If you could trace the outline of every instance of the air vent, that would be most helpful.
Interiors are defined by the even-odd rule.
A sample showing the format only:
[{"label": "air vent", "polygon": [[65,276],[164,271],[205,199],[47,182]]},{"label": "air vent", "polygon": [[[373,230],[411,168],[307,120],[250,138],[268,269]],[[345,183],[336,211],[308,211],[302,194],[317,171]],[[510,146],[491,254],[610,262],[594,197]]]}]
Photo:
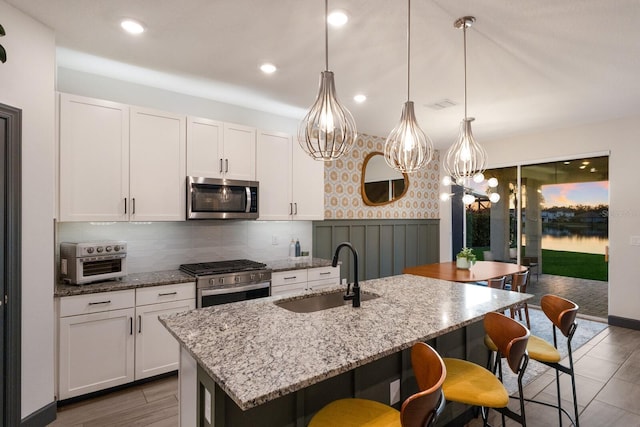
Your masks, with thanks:
[{"label": "air vent", "polygon": [[458,104],[448,99],[444,99],[439,101],[432,104],[428,104],[424,106],[436,110],[440,110],[451,107],[452,107]]}]

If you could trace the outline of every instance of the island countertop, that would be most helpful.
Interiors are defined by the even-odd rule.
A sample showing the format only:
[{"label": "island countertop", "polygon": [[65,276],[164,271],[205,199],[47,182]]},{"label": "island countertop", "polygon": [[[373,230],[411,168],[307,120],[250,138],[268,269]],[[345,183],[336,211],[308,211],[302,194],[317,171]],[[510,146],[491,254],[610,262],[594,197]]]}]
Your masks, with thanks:
[{"label": "island countertop", "polygon": [[[294,313],[274,305],[275,301],[304,297],[300,296],[271,297],[206,308],[159,318],[160,320],[205,371],[231,398],[241,409],[246,410],[407,348],[419,341],[425,341],[470,324],[480,319],[488,312],[504,309],[518,302],[528,300],[532,295],[409,275],[401,275],[361,282],[362,292],[378,294],[380,298],[364,301],[359,309],[350,305],[309,313]],[[345,287],[339,287],[313,293],[328,293]]]}]

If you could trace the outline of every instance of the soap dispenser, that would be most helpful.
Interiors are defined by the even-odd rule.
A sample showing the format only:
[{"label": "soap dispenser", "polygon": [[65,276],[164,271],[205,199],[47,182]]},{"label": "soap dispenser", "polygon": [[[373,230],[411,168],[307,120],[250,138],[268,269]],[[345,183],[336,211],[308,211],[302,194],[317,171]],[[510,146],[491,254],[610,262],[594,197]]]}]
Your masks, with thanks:
[{"label": "soap dispenser", "polygon": [[292,237],[289,247],[289,257],[293,257],[296,256],[296,245],[293,238]]}]

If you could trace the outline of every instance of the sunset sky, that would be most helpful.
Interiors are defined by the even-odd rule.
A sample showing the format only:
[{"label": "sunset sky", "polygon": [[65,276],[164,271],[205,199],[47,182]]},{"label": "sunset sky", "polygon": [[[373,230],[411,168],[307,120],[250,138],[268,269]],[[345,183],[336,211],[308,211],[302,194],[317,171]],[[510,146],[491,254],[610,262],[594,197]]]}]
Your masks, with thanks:
[{"label": "sunset sky", "polygon": [[548,208],[556,206],[561,207],[575,205],[591,205],[608,204],[609,185],[608,181],[576,183],[548,185],[542,186],[542,194],[544,198],[543,208]]}]

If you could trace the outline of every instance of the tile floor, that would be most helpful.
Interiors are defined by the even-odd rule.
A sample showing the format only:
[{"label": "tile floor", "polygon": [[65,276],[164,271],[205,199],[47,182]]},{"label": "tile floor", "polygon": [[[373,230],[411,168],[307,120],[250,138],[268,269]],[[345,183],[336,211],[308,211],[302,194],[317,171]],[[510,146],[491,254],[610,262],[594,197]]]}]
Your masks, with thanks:
[{"label": "tile floor", "polygon": [[[640,331],[610,326],[576,351],[574,357],[580,425],[586,427],[640,426]],[[549,403],[555,403],[557,399],[555,380],[555,371],[548,369],[524,388],[525,397]],[[556,409],[533,403],[526,403],[525,408],[527,425],[533,427],[545,427],[558,425],[558,413]],[[563,406],[569,413],[573,413],[573,399],[571,394],[570,379],[567,375],[561,373],[561,393],[563,400]],[[500,425],[500,421],[493,411],[490,420],[493,425]],[[470,422],[469,427],[482,426],[480,419]],[[512,400],[510,407],[518,411],[518,400]],[[567,417],[563,415],[563,425],[571,425]],[[507,420],[506,426],[520,425],[511,420]]]},{"label": "tile floor", "polygon": [[[574,353],[580,420],[580,425],[584,427],[618,426],[622,427],[640,426],[640,331],[616,327],[608,327]],[[178,425],[177,377],[169,377],[93,399],[66,406],[59,410],[57,419],[50,427],[133,426],[174,427]],[[555,375],[552,370],[547,370],[525,387],[525,397],[552,403],[556,400]],[[527,424],[532,427],[558,425],[557,410],[533,403],[526,403]],[[561,380],[563,406],[572,412],[572,401],[569,377],[563,374]],[[473,420],[468,427],[481,426],[480,420]],[[500,425],[493,412],[493,425]],[[518,425],[508,419],[507,426]],[[564,425],[570,425],[564,416]],[[514,410],[518,407],[514,399]],[[269,426],[267,421],[263,426]]]}]

